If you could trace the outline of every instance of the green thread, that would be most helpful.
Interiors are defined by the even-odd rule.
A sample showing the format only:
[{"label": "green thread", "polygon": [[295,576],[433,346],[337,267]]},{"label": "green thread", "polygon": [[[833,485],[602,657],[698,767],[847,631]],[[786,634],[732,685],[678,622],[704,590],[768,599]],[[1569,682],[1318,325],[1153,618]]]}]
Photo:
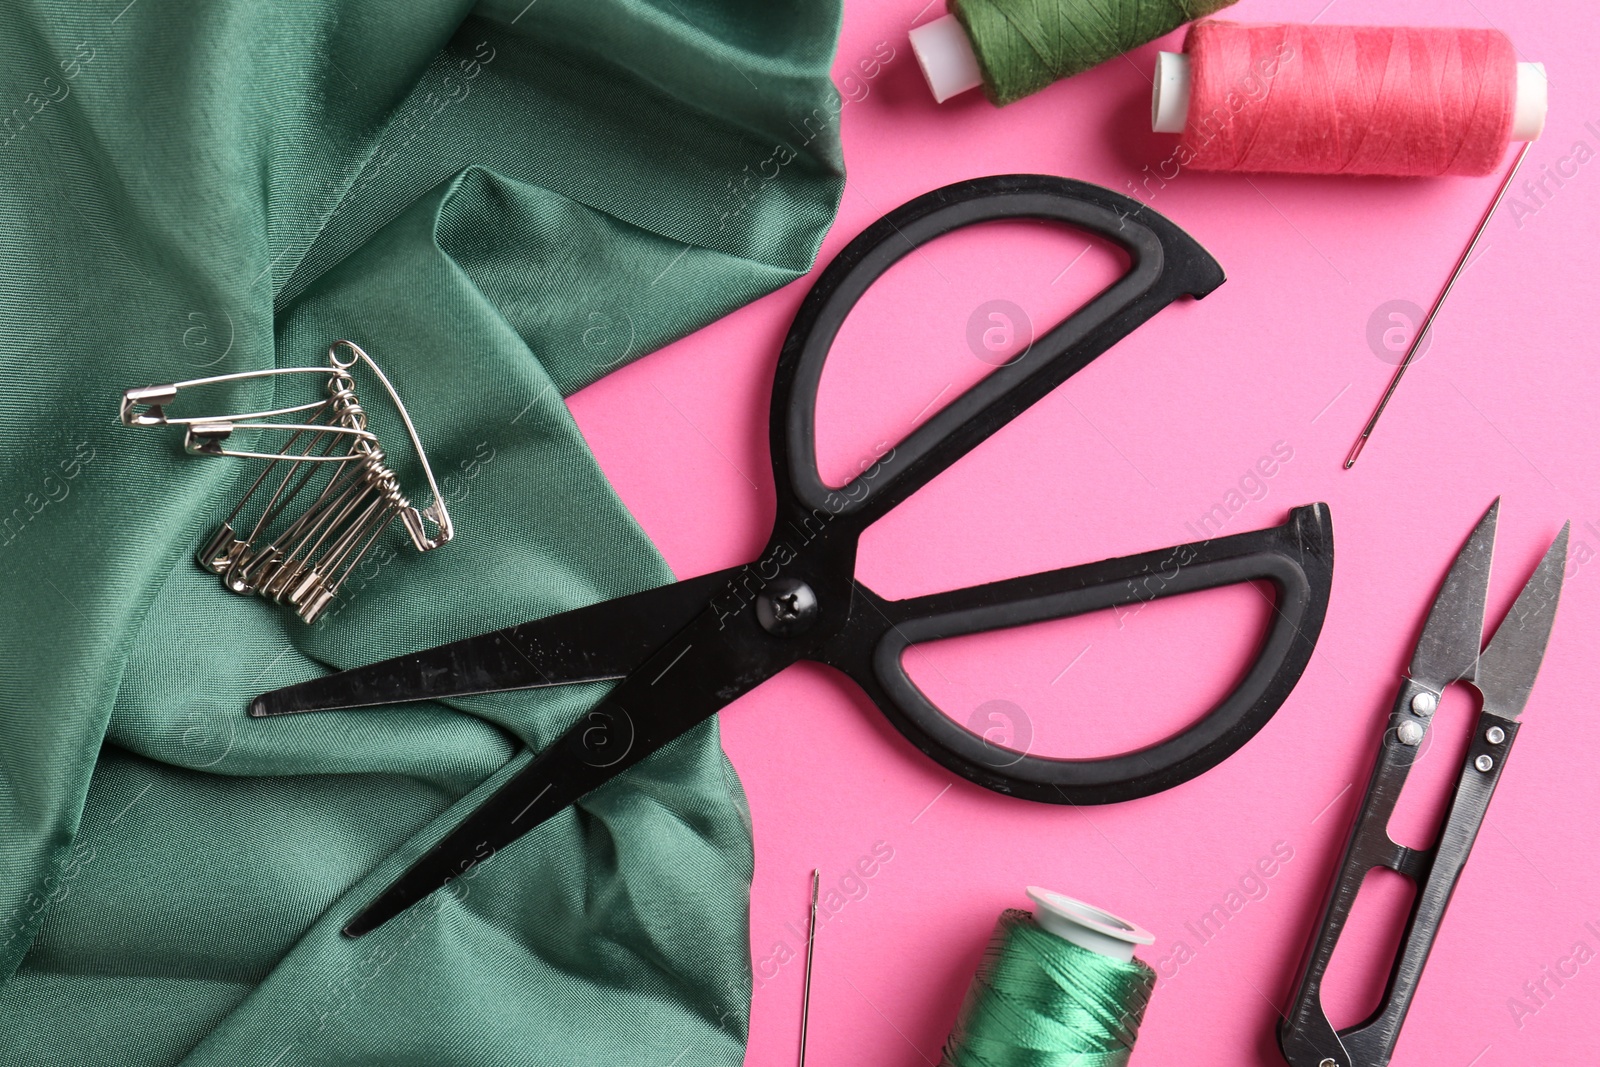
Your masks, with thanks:
[{"label": "green thread", "polygon": [[1125,1067],[1156,979],[1155,971],[1137,958],[1124,963],[1080,947],[1041,929],[1027,911],[1008,910],[1001,916],[978,971],[968,990],[939,1067]]},{"label": "green thread", "polygon": [[996,105],[1005,105],[1171,32],[1182,24],[1214,13],[1236,0],[949,0],[949,8],[967,30],[983,77],[986,94]]}]

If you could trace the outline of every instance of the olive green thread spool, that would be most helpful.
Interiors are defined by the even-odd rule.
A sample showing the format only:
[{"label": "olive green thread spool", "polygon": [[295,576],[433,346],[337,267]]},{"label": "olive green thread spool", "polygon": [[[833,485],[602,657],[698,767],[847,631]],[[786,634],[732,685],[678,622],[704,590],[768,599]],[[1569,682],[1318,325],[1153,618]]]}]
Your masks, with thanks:
[{"label": "olive green thread spool", "polygon": [[1153,935],[1100,909],[1037,887],[1027,888],[1035,911],[1008,910],[1003,914],[966,995],[940,1062],[940,1067],[1124,1067],[1128,1062],[1157,977],[1152,968],[1133,957],[1134,946],[1154,943]]},{"label": "olive green thread spool", "polygon": [[912,30],[909,39],[932,92],[938,102],[982,84],[990,101],[1002,106],[1154,40],[1189,22],[1227,7],[1236,0],[949,0],[950,14]]}]

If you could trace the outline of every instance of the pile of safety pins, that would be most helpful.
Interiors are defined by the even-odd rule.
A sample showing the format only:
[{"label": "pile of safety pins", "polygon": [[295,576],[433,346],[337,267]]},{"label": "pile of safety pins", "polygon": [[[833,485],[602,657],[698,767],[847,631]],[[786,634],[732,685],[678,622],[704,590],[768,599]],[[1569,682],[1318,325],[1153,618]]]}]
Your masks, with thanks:
[{"label": "pile of safety pins", "polygon": [[[454,529],[409,415],[383,371],[359,345],[344,339],[330,346],[327,365],[235,373],[125,391],[120,414],[126,426],[185,426],[184,450],[192,454],[263,460],[266,464],[228,516],[196,552],[197,561],[238,595],[254,593],[294,610],[304,622],[313,623],[335,598],[342,584],[397,516],[418,552],[433,549],[451,540]],[[256,378],[293,374],[325,375],[327,396],[310,402],[226,416],[172,417],[166,410],[184,389]],[[365,364],[388,394],[410,438],[432,493],[432,504],[420,509],[406,497],[356,394],[356,364]],[[244,451],[225,447],[235,431],[288,435],[280,451]],[[236,525],[252,500],[265,500],[243,537]],[[271,421],[283,416],[299,416],[303,421]]]}]

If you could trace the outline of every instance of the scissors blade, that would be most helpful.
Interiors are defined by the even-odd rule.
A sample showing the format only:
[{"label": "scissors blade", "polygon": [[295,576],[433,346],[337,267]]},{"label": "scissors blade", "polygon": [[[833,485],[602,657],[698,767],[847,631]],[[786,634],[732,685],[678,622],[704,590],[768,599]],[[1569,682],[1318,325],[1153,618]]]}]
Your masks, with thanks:
[{"label": "scissors blade", "polygon": [[252,717],[266,717],[316,711],[348,709],[538,687],[618,679],[626,676],[699,613],[739,568],[731,569],[590,605],[512,627],[311,680],[260,695],[247,708]]},{"label": "scissors blade", "polygon": [[804,655],[805,644],[779,642],[758,628],[751,610],[732,622],[714,607],[708,607],[677,635],[669,639],[598,704],[491,795],[344,927],[345,935],[359,938],[495,855],[542,822],[653,753]]},{"label": "scissors blade", "polygon": [[1495,540],[1499,501],[1497,497],[1467,540],[1452,565],[1432,606],[1411,662],[1409,672],[1411,678],[1437,691],[1458,680],[1472,678],[1482,644],[1483,622]]},{"label": "scissors blade", "polygon": [[1484,698],[1484,710],[1511,719],[1517,719],[1525,706],[1545,655],[1563,584],[1570,526],[1567,522],[1555,539],[1501,623],[1480,659],[1474,684]]}]

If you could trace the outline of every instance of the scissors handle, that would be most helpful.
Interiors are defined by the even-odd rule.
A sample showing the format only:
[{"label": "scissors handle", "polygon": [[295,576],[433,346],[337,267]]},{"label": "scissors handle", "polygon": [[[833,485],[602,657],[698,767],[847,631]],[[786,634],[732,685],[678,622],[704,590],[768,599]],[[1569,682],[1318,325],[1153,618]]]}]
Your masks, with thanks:
[{"label": "scissors handle", "polygon": [[[1099,805],[1149,795],[1189,780],[1230,756],[1266,724],[1298,681],[1312,653],[1324,619],[1332,575],[1332,525],[1326,503],[1294,508],[1284,525],[915,599],[887,602],[857,582],[857,594],[868,602],[853,612],[850,626],[815,656],[850,674],[917,748],[958,775],[998,792],[1037,801]],[[1177,734],[1144,749],[1101,758],[1077,759],[1046,757],[1001,747],[960,725],[919,689],[904,668],[903,655],[912,644],[1057,619],[1253,580],[1270,581],[1276,594],[1271,625],[1255,660],[1233,691],[1207,714]],[[1139,704],[1132,692],[1106,711],[1120,716]]]},{"label": "scissors handle", "polygon": [[[1178,297],[1207,295],[1225,280],[1221,267],[1196,241],[1171,222],[1134,199],[1091,184],[1054,176],[1012,173],[954,183],[911,200],[882,218],[851,241],[821,274],[799,310],[783,346],[775,378],[770,424],[772,457],[779,504],[778,524],[844,519],[849,529],[862,530]],[[1015,217],[1065,223],[1118,244],[1129,256],[1128,272],[1035,342],[1021,359],[995,370],[910,433],[888,456],[840,489],[830,488],[821,478],[816,463],[816,402],[826,357],[847,316],[870,286],[899,260],[922,245],[961,227]]]}]

